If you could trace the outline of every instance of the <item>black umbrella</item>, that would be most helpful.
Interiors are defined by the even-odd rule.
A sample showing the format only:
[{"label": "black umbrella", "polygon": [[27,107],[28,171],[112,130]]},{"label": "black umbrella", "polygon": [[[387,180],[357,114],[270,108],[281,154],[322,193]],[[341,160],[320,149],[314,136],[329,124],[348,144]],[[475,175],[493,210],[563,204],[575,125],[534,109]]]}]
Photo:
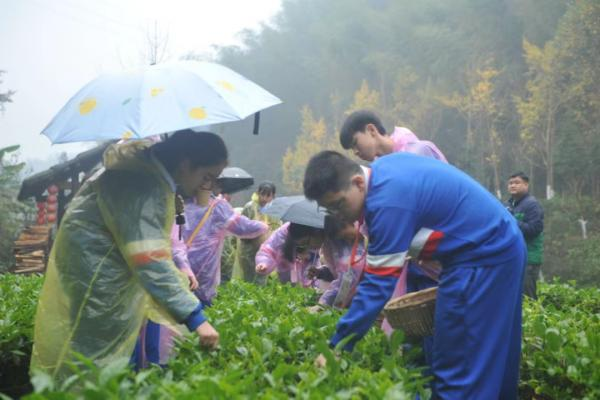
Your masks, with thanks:
[{"label": "black umbrella", "polygon": [[235,167],[227,167],[222,171],[221,175],[217,178],[217,182],[220,187],[222,193],[232,194],[238,192],[247,188],[253,185],[254,181],[253,177],[241,168]]},{"label": "black umbrella", "polygon": [[290,222],[317,228],[324,228],[325,211],[318,207],[315,201],[308,200],[303,196],[288,196],[286,197],[279,197],[275,199],[261,210],[262,213],[275,216],[286,222]]}]

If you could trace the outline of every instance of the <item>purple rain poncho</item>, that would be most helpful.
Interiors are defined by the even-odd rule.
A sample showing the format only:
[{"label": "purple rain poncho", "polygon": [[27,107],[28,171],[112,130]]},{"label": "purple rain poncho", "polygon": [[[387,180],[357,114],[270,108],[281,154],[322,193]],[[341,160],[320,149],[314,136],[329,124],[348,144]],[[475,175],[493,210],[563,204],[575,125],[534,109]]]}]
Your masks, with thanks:
[{"label": "purple rain poncho", "polygon": [[255,257],[256,265],[261,264],[266,264],[267,270],[259,274],[267,275],[276,270],[281,283],[291,282],[293,284],[299,284],[304,287],[316,287],[316,279],[308,279],[308,270],[314,266],[318,266],[319,262],[319,256],[318,251],[311,251],[309,257],[305,260],[296,259],[293,263],[284,258],[283,250],[284,244],[288,235],[288,231],[290,224],[289,222],[283,225],[273,233],[261,246]]},{"label": "purple rain poncho", "polygon": [[[191,202],[186,203],[184,212],[186,221],[182,228],[182,240],[179,240],[179,225],[174,225],[172,231],[173,258],[177,266],[184,271],[191,269],[198,280],[199,286],[195,293],[202,302],[209,304],[216,294],[216,288],[220,282],[220,271],[221,255],[225,237],[229,234],[246,239],[255,238],[267,232],[268,227],[265,223],[249,219],[235,212],[229,203],[225,199],[215,198],[210,201],[208,206],[201,206]],[[211,213],[191,243],[187,245],[188,240],[210,207]]]}]

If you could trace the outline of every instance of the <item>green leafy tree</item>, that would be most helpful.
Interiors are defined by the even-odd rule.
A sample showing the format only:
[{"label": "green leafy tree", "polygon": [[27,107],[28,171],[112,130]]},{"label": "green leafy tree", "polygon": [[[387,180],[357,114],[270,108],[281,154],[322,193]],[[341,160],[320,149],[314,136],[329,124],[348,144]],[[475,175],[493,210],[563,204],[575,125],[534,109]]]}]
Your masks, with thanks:
[{"label": "green leafy tree", "polygon": [[[568,182],[572,180],[581,181],[582,190],[586,187],[592,189],[587,192],[597,198],[600,194],[600,167],[596,161],[600,158],[600,67],[600,2],[592,0],[584,0],[571,3],[560,23],[554,41],[557,49],[557,56],[555,63],[561,74],[562,86],[564,90],[563,96],[566,100],[565,107],[566,112],[561,115],[557,132],[559,139],[573,151],[566,154],[558,154],[565,166],[574,165],[579,169],[569,174],[563,174],[563,180]],[[560,122],[566,121],[571,124],[564,124],[561,130]],[[561,145],[561,153],[566,152]]]},{"label": "green leafy tree", "polygon": [[10,267],[13,261],[13,242],[25,223],[27,213],[31,211],[31,206],[20,202],[16,200],[20,183],[20,173],[26,165],[22,162],[18,162],[17,158],[14,154],[20,147],[16,145],[0,149],[0,271],[5,270]]},{"label": "green leafy tree", "polygon": [[[224,137],[237,164],[251,171],[257,180],[270,179],[282,184],[283,172],[278,166],[287,149],[293,146],[303,123],[300,111],[306,105],[323,117],[329,129],[337,132],[346,110],[355,108],[357,88],[368,89],[360,102],[376,109],[387,125],[395,124],[407,126],[421,138],[434,140],[451,161],[497,192],[512,169],[525,169],[532,179],[532,191],[537,194],[550,179],[552,188],[562,194],[573,186],[578,171],[589,177],[575,184],[584,192],[600,198],[600,171],[594,172],[600,149],[594,138],[600,137],[591,127],[597,127],[595,110],[600,109],[593,97],[597,91],[598,52],[596,0],[458,0],[450,2],[435,0],[410,1],[362,0],[285,0],[278,14],[266,26],[241,33],[242,45],[219,48],[216,59],[260,84],[284,100],[283,105],[264,111],[259,137],[248,135],[249,123],[229,124],[224,127]],[[455,92],[464,98],[481,78],[476,72],[489,68],[499,72],[490,80],[495,108],[489,130],[476,119],[469,120],[459,111],[439,103],[438,98],[451,98]],[[540,50],[550,44],[555,51],[552,61],[556,74],[539,73],[533,52],[523,48],[524,39]],[[552,97],[539,93],[547,80],[554,80],[560,89],[562,104],[548,121],[542,102],[554,101]],[[517,99],[530,104],[519,112]],[[486,66],[481,60],[495,60]]]},{"label": "green leafy tree", "polygon": [[521,119],[521,140],[530,153],[539,157],[546,172],[546,197],[550,200],[554,195],[554,178],[557,117],[569,99],[569,93],[563,84],[562,73],[557,62],[559,52],[554,41],[547,42],[543,47],[538,47],[524,39],[523,45],[524,53],[528,68],[528,80],[526,84],[526,93],[524,97],[516,99],[517,108]]},{"label": "green leafy tree", "polygon": [[427,79],[424,84],[413,69],[409,67],[405,67],[398,71],[393,93],[393,114],[398,125],[409,127],[419,138],[435,141],[442,125],[444,107],[440,104],[438,90],[434,84],[432,79]]},{"label": "green leafy tree", "polygon": [[310,108],[305,106],[302,111],[302,126],[300,134],[297,136],[295,145],[287,149],[282,161],[283,177],[283,181],[287,189],[292,193],[302,193],[302,184],[304,176],[304,170],[311,156],[323,150],[330,150],[339,149],[339,145],[336,136],[328,131],[327,127],[323,118],[317,119],[314,116]]},{"label": "green leafy tree", "polygon": [[445,105],[457,111],[464,119],[466,123],[466,164],[479,171],[476,175],[480,181],[485,181],[483,168],[490,165],[493,172],[493,187],[497,197],[501,197],[499,164],[500,160],[500,149],[502,145],[502,139],[497,127],[497,122],[500,113],[498,101],[496,97],[494,80],[501,73],[491,66],[491,62],[487,61],[467,72],[465,82],[465,88],[462,93],[456,92],[449,96],[440,96],[439,100]]},{"label": "green leafy tree", "polygon": [[381,97],[380,93],[376,90],[371,90],[367,81],[363,80],[359,89],[355,92],[353,97],[353,101],[349,108],[346,110],[346,114],[349,114],[355,111],[362,109],[367,109],[372,110],[376,112],[380,112],[381,106]]}]

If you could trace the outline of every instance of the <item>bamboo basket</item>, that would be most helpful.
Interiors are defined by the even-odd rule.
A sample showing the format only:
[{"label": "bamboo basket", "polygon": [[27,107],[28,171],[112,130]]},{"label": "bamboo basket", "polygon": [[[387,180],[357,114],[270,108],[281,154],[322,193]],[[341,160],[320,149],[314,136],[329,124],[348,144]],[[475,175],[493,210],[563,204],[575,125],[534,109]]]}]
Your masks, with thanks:
[{"label": "bamboo basket", "polygon": [[393,328],[401,330],[408,336],[415,337],[423,337],[432,335],[434,326],[434,318],[437,287],[434,287],[419,291],[407,294],[389,301],[384,308],[384,313],[388,321]]}]

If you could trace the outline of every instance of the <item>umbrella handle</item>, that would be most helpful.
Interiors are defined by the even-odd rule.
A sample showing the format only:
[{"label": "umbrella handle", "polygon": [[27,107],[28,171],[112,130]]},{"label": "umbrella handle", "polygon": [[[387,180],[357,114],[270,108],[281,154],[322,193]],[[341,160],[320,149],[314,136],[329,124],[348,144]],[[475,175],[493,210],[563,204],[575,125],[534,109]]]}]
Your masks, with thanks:
[{"label": "umbrella handle", "polygon": [[259,131],[260,117],[260,112],[256,112],[254,116],[254,120],[253,135],[258,135]]}]

